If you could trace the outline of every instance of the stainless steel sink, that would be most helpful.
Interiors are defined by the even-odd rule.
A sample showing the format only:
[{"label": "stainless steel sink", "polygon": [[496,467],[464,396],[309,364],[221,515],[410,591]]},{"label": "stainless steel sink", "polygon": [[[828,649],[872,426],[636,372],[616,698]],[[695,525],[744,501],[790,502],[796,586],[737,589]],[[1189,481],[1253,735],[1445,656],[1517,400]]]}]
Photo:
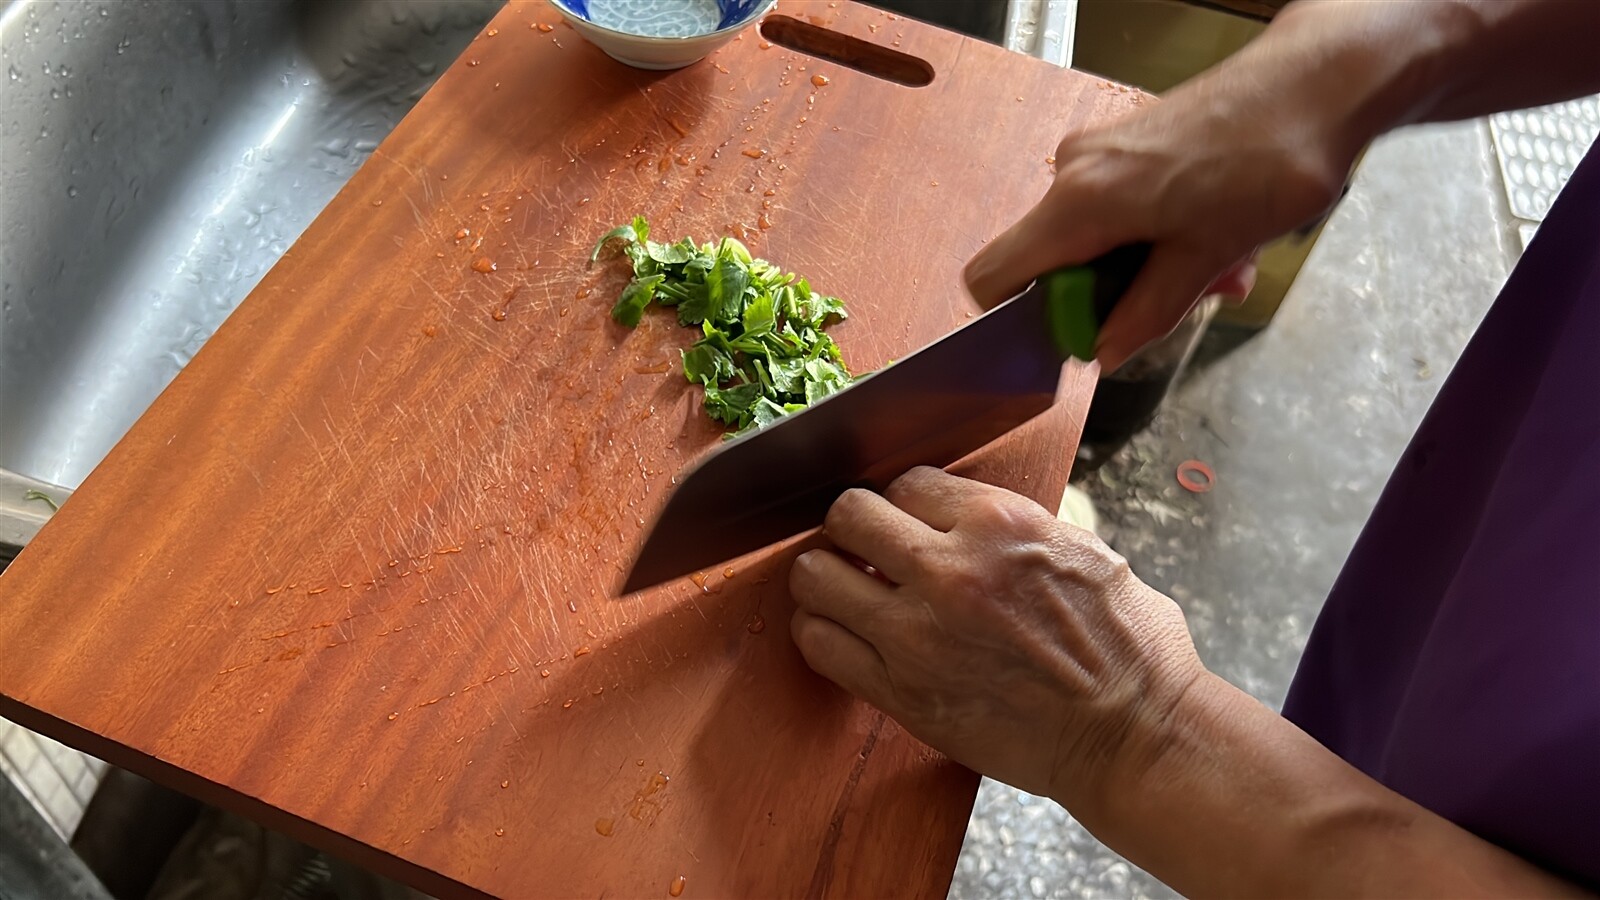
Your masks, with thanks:
[{"label": "stainless steel sink", "polygon": [[[493,0],[0,0],[0,314],[0,568],[95,466],[501,5]],[[103,766],[0,720],[0,767],[64,837],[72,833]]]},{"label": "stainless steel sink", "polygon": [[71,489],[85,477],[499,7],[500,0],[0,0],[0,195],[3,211],[0,261],[0,468]]}]

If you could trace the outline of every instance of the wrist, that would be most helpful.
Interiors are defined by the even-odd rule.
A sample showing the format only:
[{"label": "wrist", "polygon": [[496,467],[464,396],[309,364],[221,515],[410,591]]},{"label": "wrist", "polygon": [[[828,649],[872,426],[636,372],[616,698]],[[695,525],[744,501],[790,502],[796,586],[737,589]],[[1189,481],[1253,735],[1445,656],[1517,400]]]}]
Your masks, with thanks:
[{"label": "wrist", "polygon": [[1060,796],[1052,797],[1067,807],[1097,835],[1103,829],[1114,832],[1130,806],[1131,799],[1144,796],[1146,784],[1151,777],[1172,778],[1175,768],[1186,766],[1205,745],[1204,733],[1212,729],[1211,723],[1226,709],[1226,692],[1237,690],[1196,662],[1192,670],[1186,673],[1160,701],[1147,704],[1124,722],[1116,753],[1081,783],[1088,787],[1070,801]]},{"label": "wrist", "polygon": [[1072,738],[1058,741],[1049,794],[1093,831],[1116,818],[1117,808],[1149,774],[1171,765],[1167,757],[1182,755],[1181,747],[1192,743],[1193,724],[1210,719],[1212,706],[1219,700],[1216,685],[1233,688],[1203,667],[1190,644],[1172,653],[1158,655],[1163,660],[1140,678],[1127,680],[1112,696],[1099,698],[1102,711],[1091,726],[1077,729]]},{"label": "wrist", "polygon": [[1373,139],[1394,128],[1424,120],[1442,95],[1449,92],[1461,67],[1461,55],[1470,49],[1484,27],[1480,11],[1470,4],[1419,0],[1393,0],[1383,3],[1314,2],[1292,4],[1267,33],[1282,29],[1287,90],[1296,108],[1311,112],[1317,141],[1331,152],[1334,164],[1348,167]]}]

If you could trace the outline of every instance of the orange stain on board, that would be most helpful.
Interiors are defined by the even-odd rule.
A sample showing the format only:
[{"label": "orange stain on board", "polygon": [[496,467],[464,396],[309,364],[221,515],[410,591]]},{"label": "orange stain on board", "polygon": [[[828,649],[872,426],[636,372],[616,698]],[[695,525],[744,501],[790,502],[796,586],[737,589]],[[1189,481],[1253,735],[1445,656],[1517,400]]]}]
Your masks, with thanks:
[{"label": "orange stain on board", "polygon": [[670,362],[663,362],[655,365],[643,366],[637,366],[633,369],[636,374],[646,375],[663,374],[669,371],[671,367]]},{"label": "orange stain on board", "polygon": [[765,151],[757,148],[748,148],[741,151],[742,155],[754,159],[759,159],[765,156]]},{"label": "orange stain on board", "polygon": [[471,264],[471,268],[475,271],[483,274],[487,274],[497,270],[497,265],[487,257],[480,257]]},{"label": "orange stain on board", "polygon": [[588,654],[592,652],[590,647],[587,645],[582,645],[573,651],[574,658],[580,657]]},{"label": "orange stain on board", "polygon": [[600,818],[596,820],[595,829],[598,834],[609,837],[614,833],[614,823],[612,819],[608,818]]},{"label": "orange stain on board", "polygon": [[669,886],[668,892],[671,897],[678,897],[682,895],[686,887],[686,876],[679,875],[674,877]]}]

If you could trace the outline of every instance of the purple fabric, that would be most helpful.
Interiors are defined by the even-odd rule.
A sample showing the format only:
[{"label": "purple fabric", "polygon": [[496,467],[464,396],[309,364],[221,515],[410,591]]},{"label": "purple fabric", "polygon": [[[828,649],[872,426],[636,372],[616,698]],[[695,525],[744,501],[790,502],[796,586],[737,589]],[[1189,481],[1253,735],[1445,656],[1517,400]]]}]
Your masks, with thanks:
[{"label": "purple fabric", "polygon": [[1403,795],[1496,844],[1591,888],[1600,888],[1600,151],[1591,151],[1565,188],[1404,453],[1316,623],[1288,697],[1285,715],[1340,756]]}]

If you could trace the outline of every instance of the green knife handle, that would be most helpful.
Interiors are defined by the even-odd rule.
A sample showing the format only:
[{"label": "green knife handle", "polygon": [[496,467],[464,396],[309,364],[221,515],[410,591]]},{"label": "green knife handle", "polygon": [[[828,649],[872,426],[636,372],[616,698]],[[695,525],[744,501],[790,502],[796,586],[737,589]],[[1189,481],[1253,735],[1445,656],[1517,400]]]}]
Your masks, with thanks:
[{"label": "green knife handle", "polygon": [[1128,289],[1148,258],[1151,246],[1145,242],[1117,248],[1086,264],[1056,270],[1040,277],[1039,284],[1047,292],[1046,305],[1048,328],[1063,358],[1072,357],[1084,361],[1092,360],[1100,328],[1110,316],[1112,310]]}]

